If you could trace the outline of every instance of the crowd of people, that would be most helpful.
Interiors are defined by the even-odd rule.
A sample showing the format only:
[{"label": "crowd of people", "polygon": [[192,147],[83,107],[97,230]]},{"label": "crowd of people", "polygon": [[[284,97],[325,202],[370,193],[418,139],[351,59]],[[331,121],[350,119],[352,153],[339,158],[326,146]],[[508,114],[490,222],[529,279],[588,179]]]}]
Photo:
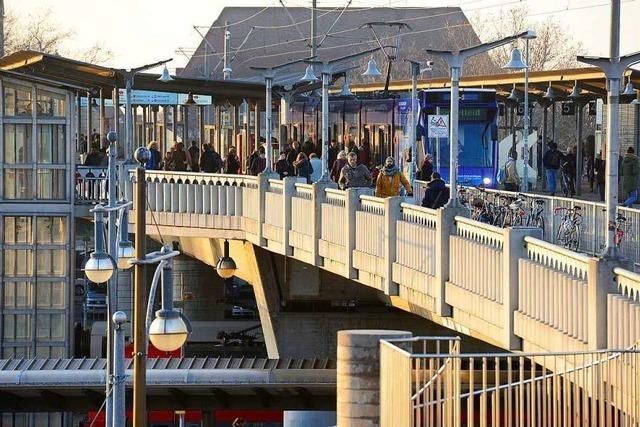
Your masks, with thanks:
[{"label": "crowd of people", "polygon": [[[328,177],[342,189],[355,188],[372,188],[377,197],[391,197],[400,195],[403,188],[406,195],[412,196],[413,188],[392,157],[387,157],[382,165],[375,166],[371,159],[371,154],[367,144],[356,145],[353,141],[346,144],[341,150],[336,140],[332,140],[328,148]],[[235,147],[230,147],[225,157],[216,151],[212,144],[200,144],[196,141],[191,141],[188,148],[181,142],[175,142],[163,156],[157,141],[150,141],[147,146],[150,156],[145,166],[147,170],[186,171],[213,173],[240,174],[243,168]],[[273,166],[274,171],[282,178],[294,176],[302,178],[308,183],[319,181],[322,175],[321,145],[308,140],[301,144],[297,141],[290,141],[285,144]],[[448,189],[439,174],[433,170],[433,161],[431,156],[427,154],[415,178],[428,181],[423,206],[434,208],[444,206],[449,198]],[[256,176],[266,169],[266,151],[263,143],[246,158],[244,169],[247,174]],[[107,153],[98,142],[94,140],[84,161],[84,166],[107,166]]]},{"label": "crowd of people", "polygon": [[[553,196],[558,190],[558,182],[560,182],[562,192],[567,197],[574,197],[576,193],[576,184],[577,153],[577,147],[573,146],[565,153],[560,151],[556,143],[550,142],[547,150],[542,157],[542,163],[549,193]],[[640,160],[633,147],[628,147],[624,155],[620,156],[618,160],[618,174],[620,181],[621,190],[624,196],[623,206],[629,207],[638,202],[640,185]],[[587,176],[592,186],[596,190],[601,201],[605,201],[606,162],[601,151],[596,156],[586,148],[587,155],[584,161]],[[520,179],[515,171],[516,179]]]}]

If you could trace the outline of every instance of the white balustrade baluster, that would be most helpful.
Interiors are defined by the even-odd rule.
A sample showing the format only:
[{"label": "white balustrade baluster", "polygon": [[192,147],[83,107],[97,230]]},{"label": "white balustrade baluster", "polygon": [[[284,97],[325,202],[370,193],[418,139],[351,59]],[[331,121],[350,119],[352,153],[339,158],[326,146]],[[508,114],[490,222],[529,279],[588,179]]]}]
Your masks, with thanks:
[{"label": "white balustrade baluster", "polygon": [[221,186],[219,189],[218,194],[218,215],[225,216],[227,215],[227,192],[225,186]]},{"label": "white balustrade baluster", "polygon": [[212,185],[210,185],[210,214],[213,215],[219,215],[219,200],[218,195],[220,188],[221,187],[216,184]]},{"label": "white balustrade baluster", "polygon": [[209,184],[202,185],[201,189],[202,193],[202,213],[205,214],[211,214],[211,187],[213,187],[212,183],[207,183]]},{"label": "white balustrade baluster", "polygon": [[186,190],[186,212],[189,213],[195,213],[195,191],[196,185],[192,183],[187,183],[189,184],[185,184]]},{"label": "white balustrade baluster", "polygon": [[202,214],[203,212],[203,188],[207,185],[196,182],[194,185],[195,194],[194,195],[194,203],[195,201],[194,212],[197,214]]},{"label": "white balustrade baluster", "polygon": [[179,207],[179,184],[175,182],[171,183],[171,212],[176,213],[180,212]]}]

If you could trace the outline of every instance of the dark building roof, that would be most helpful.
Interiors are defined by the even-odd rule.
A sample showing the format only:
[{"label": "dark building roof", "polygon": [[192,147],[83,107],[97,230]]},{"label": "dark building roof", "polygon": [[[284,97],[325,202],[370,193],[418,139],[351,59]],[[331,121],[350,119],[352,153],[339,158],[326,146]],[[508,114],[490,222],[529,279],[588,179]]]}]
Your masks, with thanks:
[{"label": "dark building roof", "polygon": [[[230,47],[228,55],[233,72],[231,78],[247,79],[255,78],[257,73],[248,67],[253,66],[271,66],[310,56],[310,9],[302,7],[266,7],[226,7],[206,33],[206,41],[202,41],[181,74],[183,76],[196,77],[221,78],[223,67],[222,61],[224,46],[224,26],[227,21],[230,34]],[[399,58],[392,72],[392,79],[409,78],[409,65],[403,62],[404,58],[423,61],[428,59],[423,51],[427,48],[444,49],[458,49],[479,43],[479,39],[461,9],[456,7],[438,7],[434,8],[336,8],[318,9],[316,39],[318,46],[318,59],[325,61],[379,46],[371,29],[361,26],[370,22],[402,22],[411,26],[402,31]],[[397,30],[386,27],[375,27],[383,45],[393,44]],[[351,80],[358,81],[370,57],[366,56],[352,62],[362,66],[351,73]],[[436,63],[430,76],[445,76],[448,72],[442,63]],[[386,64],[382,52],[376,52],[375,57],[380,69],[384,75]],[[300,75],[305,65],[301,64],[281,73],[285,75]]]}]

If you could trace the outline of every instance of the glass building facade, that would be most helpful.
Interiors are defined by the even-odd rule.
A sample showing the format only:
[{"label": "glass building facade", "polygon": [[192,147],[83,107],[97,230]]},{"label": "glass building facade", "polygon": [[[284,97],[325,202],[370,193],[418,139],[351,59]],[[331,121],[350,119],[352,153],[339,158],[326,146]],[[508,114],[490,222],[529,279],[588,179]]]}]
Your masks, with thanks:
[{"label": "glass building facade", "polygon": [[[73,340],[71,324],[72,314],[72,263],[74,224],[72,181],[74,168],[71,145],[73,130],[73,93],[68,90],[26,78],[17,78],[3,72],[0,76],[0,332],[0,359],[15,358],[64,358],[72,356]],[[39,426],[63,426],[65,417],[63,413],[1,413],[0,427]]]}]

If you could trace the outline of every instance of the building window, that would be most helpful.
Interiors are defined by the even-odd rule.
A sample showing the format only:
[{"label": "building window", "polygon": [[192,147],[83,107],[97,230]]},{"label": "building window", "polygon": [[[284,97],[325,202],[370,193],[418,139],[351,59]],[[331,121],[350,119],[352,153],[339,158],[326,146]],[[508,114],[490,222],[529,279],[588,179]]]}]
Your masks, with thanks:
[{"label": "building window", "polygon": [[42,200],[64,200],[66,197],[66,170],[62,169],[52,169],[49,168],[45,169],[37,169],[37,191],[36,198]]},{"label": "building window", "polygon": [[64,117],[66,108],[66,98],[64,95],[38,90],[37,97],[37,115],[40,117]]},{"label": "building window", "polygon": [[4,116],[31,116],[32,112],[32,95],[31,88],[27,87],[9,85],[5,85],[4,90]]},{"label": "building window", "polygon": [[33,181],[32,177],[33,173],[33,169],[17,168],[5,168],[4,173],[4,198],[7,199],[24,200],[33,198]]},{"label": "building window", "polygon": [[37,128],[38,135],[37,146],[37,162],[41,164],[65,164],[66,160],[66,129],[65,125],[48,124],[46,125],[38,125]]},{"label": "building window", "polygon": [[33,357],[38,354],[44,357],[62,357],[66,356],[68,285],[68,218],[57,216],[7,216],[3,218],[4,231],[2,251],[3,255],[1,275],[2,295],[4,303],[0,308],[0,324],[3,332],[2,351],[0,357]]},{"label": "building window", "polygon": [[7,164],[27,164],[32,161],[31,150],[31,124],[4,124],[4,162]]}]

